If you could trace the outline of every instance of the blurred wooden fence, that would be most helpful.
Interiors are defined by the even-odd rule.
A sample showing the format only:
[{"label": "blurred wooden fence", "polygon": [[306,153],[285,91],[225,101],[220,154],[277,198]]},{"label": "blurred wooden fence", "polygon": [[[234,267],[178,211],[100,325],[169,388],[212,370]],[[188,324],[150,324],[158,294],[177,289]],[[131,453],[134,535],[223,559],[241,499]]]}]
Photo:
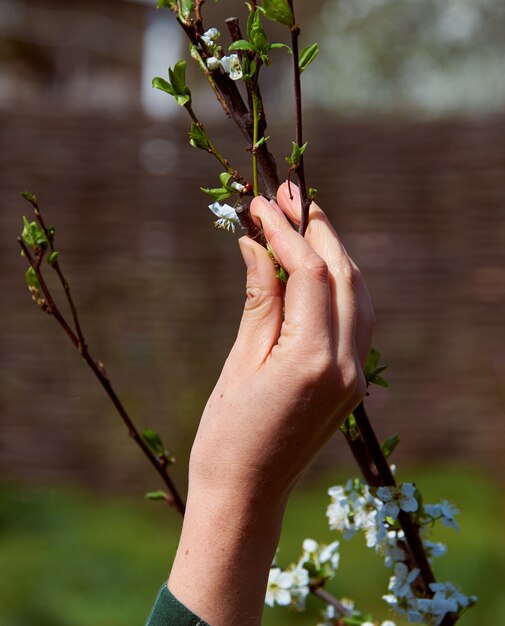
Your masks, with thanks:
[{"label": "blurred wooden fence", "polygon": [[[21,229],[21,216],[30,210],[17,194],[26,187],[38,195],[48,221],[57,225],[57,243],[80,310],[91,348],[104,363],[140,426],[157,427],[180,462],[178,471],[184,476],[188,451],[200,413],[234,337],[242,308],[244,272],[234,236],[212,228],[212,218],[198,185],[214,185],[218,171],[210,159],[184,144],[188,125],[182,117],[169,126],[138,117],[118,118],[33,110],[0,112],[1,328],[0,469],[4,477],[31,481],[76,480],[110,489],[153,486],[154,476],[127,436],[103,394],[53,320],[36,310],[24,286],[24,265],[15,240]],[[369,407],[381,437],[399,431],[404,439],[397,458],[426,462],[444,457],[483,466],[496,473],[504,472],[504,423],[505,211],[505,117],[471,121],[333,120],[313,116],[308,132],[309,183],[320,189],[319,202],[326,208],[369,283],[378,318],[375,344],[384,354],[391,390],[373,389]],[[243,169],[249,163],[240,138],[231,124],[211,129],[218,145]],[[338,437],[320,457],[319,463],[350,463],[344,444]],[[290,134],[284,127],[272,140],[282,170]]]}]

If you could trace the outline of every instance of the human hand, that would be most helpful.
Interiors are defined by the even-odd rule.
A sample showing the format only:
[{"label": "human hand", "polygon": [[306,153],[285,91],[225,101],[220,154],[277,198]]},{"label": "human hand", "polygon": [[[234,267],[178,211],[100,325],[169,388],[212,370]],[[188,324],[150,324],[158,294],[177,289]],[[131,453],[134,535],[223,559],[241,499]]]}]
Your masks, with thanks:
[{"label": "human hand", "polygon": [[277,499],[286,495],[315,455],[334,433],[343,420],[363,398],[366,388],[362,368],[370,347],[374,316],[368,292],[357,267],[349,257],[323,211],[313,202],[306,237],[302,238],[289,224],[286,215],[298,225],[300,218],[298,189],[292,184],[293,200],[289,196],[287,183],[278,189],[278,206],[260,197],[254,198],[251,208],[253,219],[261,224],[275,257],[290,275],[285,289],[276,276],[272,261],[263,247],[244,236],[239,242],[247,268],[247,299],[237,339],[204,411],[191,456],[190,479],[210,488],[247,490],[252,497],[260,493]]},{"label": "human hand", "polygon": [[293,184],[291,201],[286,183],[278,189],[277,206],[258,196],[251,205],[252,218],[261,224],[274,255],[289,274],[285,292],[266,250],[245,236],[239,242],[247,268],[247,300],[237,338],[203,414],[191,454],[188,502],[179,546],[169,579],[169,587],[178,599],[213,626],[260,625],[269,568],[278,542],[285,505],[291,489],[308,464],[364,396],[366,386],[362,370],[371,343],[374,315],[367,289],[359,273],[321,209],[313,202],[305,239],[292,228],[286,217],[299,224],[299,192]]}]

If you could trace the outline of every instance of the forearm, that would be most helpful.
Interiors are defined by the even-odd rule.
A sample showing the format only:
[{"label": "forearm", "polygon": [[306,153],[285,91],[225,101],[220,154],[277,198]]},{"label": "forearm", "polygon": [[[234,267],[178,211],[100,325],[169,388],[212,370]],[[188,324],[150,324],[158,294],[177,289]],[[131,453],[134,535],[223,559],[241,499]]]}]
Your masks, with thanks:
[{"label": "forearm", "polygon": [[213,626],[255,626],[261,623],[264,600],[269,571],[279,539],[285,505],[284,501],[269,501],[268,494],[263,498],[251,496],[247,489],[234,489],[220,486],[210,492],[208,487],[200,489],[195,485],[190,485],[187,508],[179,545],[169,580],[169,587],[172,593],[193,612]]}]

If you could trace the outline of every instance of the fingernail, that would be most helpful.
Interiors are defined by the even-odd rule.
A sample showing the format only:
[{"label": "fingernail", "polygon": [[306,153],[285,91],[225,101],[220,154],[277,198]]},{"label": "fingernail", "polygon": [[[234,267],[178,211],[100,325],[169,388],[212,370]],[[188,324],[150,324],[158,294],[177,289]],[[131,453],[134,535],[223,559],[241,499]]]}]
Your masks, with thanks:
[{"label": "fingernail", "polygon": [[239,244],[240,250],[244,260],[246,266],[248,270],[252,270],[256,268],[257,263],[255,250],[252,245],[249,243],[245,237],[239,239]]}]

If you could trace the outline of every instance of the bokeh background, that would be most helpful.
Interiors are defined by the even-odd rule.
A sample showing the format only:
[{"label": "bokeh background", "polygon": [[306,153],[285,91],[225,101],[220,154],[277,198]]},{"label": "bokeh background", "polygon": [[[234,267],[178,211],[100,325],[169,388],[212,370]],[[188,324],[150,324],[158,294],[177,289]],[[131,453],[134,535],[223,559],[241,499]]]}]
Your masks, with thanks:
[{"label": "bokeh background", "polygon": [[[200,185],[213,187],[219,173],[211,159],[187,146],[188,120],[167,95],[151,90],[150,81],[188,52],[170,12],[155,10],[155,1],[91,0],[0,0],[0,218],[1,222],[0,543],[0,626],[110,626],[143,623],[174,554],[180,523],[176,513],[142,500],[144,492],[161,486],[129,438],[112,407],[55,322],[38,311],[27,292],[16,238],[29,208],[17,195],[26,188],[37,194],[48,221],[57,226],[57,242],[93,354],[102,361],[139,427],[156,427],[178,461],[173,475],[184,490],[188,454],[200,414],[234,338],[244,298],[244,270],[234,236],[214,228]],[[438,576],[461,584],[466,593],[479,595],[482,603],[460,621],[464,626],[505,623],[503,517],[504,451],[505,179],[505,7],[500,0],[321,0],[297,4],[305,44],[319,41],[322,53],[304,76],[308,178],[367,280],[378,318],[375,346],[383,352],[390,389],[373,389],[367,406],[382,439],[398,431],[403,441],[395,454],[400,480],[415,480],[429,502],[445,496],[462,508],[460,535],[441,530],[434,537],[449,543],[449,554],[435,565]],[[337,436],[320,455],[295,494],[287,514],[279,559],[283,566],[296,559],[303,537],[334,541],[325,520],[326,488],[357,473],[343,439]],[[343,546],[341,572],[330,586],[337,595],[349,595],[384,620],[389,613],[380,599],[390,574],[358,538]],[[271,140],[281,170],[293,136],[293,111],[288,61],[280,50],[263,78]],[[244,172],[250,160],[238,130],[223,115],[193,68],[188,71],[195,105],[222,151]],[[264,624],[315,625],[318,603],[310,600],[311,616],[266,609]],[[233,13],[243,14],[243,4],[224,0],[204,8],[224,34],[223,19]],[[272,29],[272,37],[285,41],[284,32]]]}]

